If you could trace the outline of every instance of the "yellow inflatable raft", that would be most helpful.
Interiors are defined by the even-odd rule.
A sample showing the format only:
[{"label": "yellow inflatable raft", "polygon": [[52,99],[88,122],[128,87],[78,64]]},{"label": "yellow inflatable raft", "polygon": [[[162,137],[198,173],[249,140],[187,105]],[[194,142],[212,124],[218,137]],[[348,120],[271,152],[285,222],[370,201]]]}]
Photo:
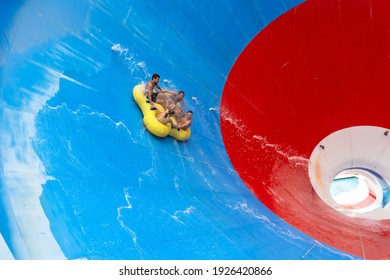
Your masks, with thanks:
[{"label": "yellow inflatable raft", "polygon": [[[156,119],[156,115],[160,114],[158,110],[150,110],[150,104],[146,102],[146,98],[144,94],[144,90],[145,86],[144,84],[138,84],[133,89],[133,97],[136,102],[140,108],[144,116],[143,121],[146,128],[154,135],[158,137],[165,137],[169,135],[180,141],[184,141],[188,139],[191,133],[190,128],[185,130],[181,129],[180,131],[175,128],[171,128],[171,124],[163,124]],[[164,109],[160,104],[155,103],[160,109]],[[171,117],[173,123],[177,124],[175,118]]]}]

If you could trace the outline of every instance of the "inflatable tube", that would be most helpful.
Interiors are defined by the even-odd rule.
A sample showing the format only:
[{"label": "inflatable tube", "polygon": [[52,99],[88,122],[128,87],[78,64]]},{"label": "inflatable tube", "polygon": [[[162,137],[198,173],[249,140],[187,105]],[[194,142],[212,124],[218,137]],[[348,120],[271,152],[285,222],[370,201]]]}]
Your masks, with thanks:
[{"label": "inflatable tube", "polygon": [[[190,128],[184,130],[180,130],[173,128],[172,129],[170,124],[163,124],[156,119],[156,117],[160,112],[157,110],[150,110],[150,104],[146,102],[147,100],[144,94],[144,90],[145,84],[138,84],[133,89],[133,97],[135,101],[140,108],[144,116],[143,122],[147,130],[157,137],[165,137],[169,135],[180,141],[184,141],[188,139],[191,133]],[[160,109],[164,109],[160,104],[155,103]],[[171,119],[175,125],[177,123],[176,121],[172,116]]]},{"label": "inflatable tube", "polygon": [[[191,132],[190,128],[188,128],[185,130],[182,129],[180,130],[173,128],[172,128],[169,133],[169,135],[180,141],[184,141],[190,138]],[[175,125],[176,124],[177,124],[176,120],[173,118],[171,118]]]},{"label": "inflatable tube", "polygon": [[[136,102],[140,108],[144,116],[143,121],[146,128],[154,135],[158,137],[164,137],[168,135],[171,129],[171,124],[163,124],[156,119],[156,115],[160,112],[157,110],[150,110],[150,104],[145,101],[147,100],[144,94],[144,84],[140,84],[135,86],[133,90],[133,97]],[[162,109],[162,107],[159,103],[155,105]]]}]

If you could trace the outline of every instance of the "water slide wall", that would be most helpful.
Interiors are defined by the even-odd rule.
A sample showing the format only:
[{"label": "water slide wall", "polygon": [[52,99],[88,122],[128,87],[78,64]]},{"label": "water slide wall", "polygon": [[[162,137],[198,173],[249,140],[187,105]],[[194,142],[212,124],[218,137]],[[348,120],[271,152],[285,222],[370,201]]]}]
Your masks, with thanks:
[{"label": "water slide wall", "polygon": [[[390,87],[385,75],[389,72],[389,42],[388,38],[390,7],[389,1],[315,0],[308,1],[288,0],[121,1],[1,0],[0,5],[0,169],[0,259],[309,259],[385,259],[390,258],[389,223],[385,220],[349,217],[328,206],[313,189],[309,171],[311,154],[324,137],[341,129],[357,126],[389,127],[388,94]],[[185,90],[186,108],[195,111],[190,140],[180,142],[171,137],[159,138],[150,134],[143,125],[141,112],[131,95],[134,85],[147,82],[153,73],[161,74],[160,87],[175,90]]]}]

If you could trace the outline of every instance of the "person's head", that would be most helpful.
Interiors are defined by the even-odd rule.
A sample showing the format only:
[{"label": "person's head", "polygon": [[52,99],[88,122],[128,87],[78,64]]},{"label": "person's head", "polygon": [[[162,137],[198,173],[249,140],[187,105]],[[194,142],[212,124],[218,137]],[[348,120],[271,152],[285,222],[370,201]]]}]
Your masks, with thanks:
[{"label": "person's head", "polygon": [[187,111],[186,117],[189,119],[192,119],[193,113],[193,112],[194,111],[191,110]]},{"label": "person's head", "polygon": [[156,85],[158,83],[160,79],[160,75],[155,73],[155,74],[152,75],[152,79],[155,83]]},{"label": "person's head", "polygon": [[182,100],[183,99],[185,94],[184,91],[180,90],[179,92],[178,90],[178,96],[179,100]]}]

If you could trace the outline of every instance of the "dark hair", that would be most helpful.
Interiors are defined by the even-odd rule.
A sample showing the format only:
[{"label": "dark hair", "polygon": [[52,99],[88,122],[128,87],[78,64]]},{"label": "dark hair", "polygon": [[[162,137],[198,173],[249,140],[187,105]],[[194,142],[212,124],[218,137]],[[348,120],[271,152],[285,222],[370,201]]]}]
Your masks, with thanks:
[{"label": "dark hair", "polygon": [[184,98],[185,93],[183,92],[185,91],[180,90],[179,92],[178,90],[178,94],[182,93]]},{"label": "dark hair", "polygon": [[190,110],[186,112],[189,113],[193,114],[193,112],[194,111]]},{"label": "dark hair", "polygon": [[152,79],[159,78],[160,78],[160,75],[155,73],[155,74],[152,75]]}]

